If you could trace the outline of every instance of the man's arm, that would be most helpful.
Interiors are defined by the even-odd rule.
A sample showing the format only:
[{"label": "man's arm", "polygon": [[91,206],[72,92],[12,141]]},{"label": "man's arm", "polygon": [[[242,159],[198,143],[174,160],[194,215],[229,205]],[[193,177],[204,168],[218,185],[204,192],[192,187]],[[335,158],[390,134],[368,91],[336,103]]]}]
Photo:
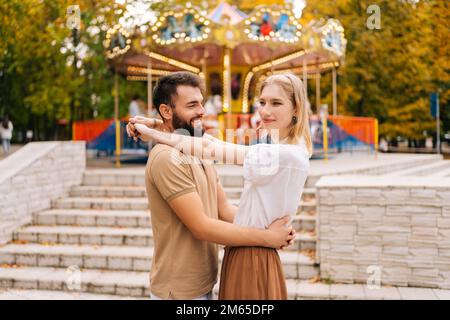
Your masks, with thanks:
[{"label": "man's arm", "polygon": [[236,213],[237,215],[238,208],[237,206],[230,204],[227,198],[226,194],[221,185],[218,181],[217,184],[217,199],[219,215],[219,219],[226,222],[233,223]]},{"label": "man's arm", "polygon": [[179,196],[168,203],[180,219],[192,233],[196,239],[220,244],[230,246],[257,246],[270,247],[278,249],[288,245],[289,241],[295,236],[291,233],[291,228],[288,228],[284,225],[290,221],[288,217],[274,221],[269,228],[265,230],[253,228],[248,228],[242,227],[226,222],[208,217],[205,213],[200,197],[196,192],[192,192]]}]

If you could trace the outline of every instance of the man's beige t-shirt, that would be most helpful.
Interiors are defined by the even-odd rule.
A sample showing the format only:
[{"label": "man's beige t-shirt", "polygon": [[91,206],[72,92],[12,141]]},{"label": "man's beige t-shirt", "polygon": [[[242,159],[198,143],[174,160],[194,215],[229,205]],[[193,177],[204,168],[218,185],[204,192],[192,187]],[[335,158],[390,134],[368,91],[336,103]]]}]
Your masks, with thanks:
[{"label": "man's beige t-shirt", "polygon": [[211,291],[217,281],[218,263],[218,248],[216,244],[197,240],[182,222],[168,204],[172,200],[180,196],[196,191],[202,200],[205,215],[218,220],[217,195],[217,173],[212,165],[193,157],[181,153],[177,150],[166,145],[156,144],[150,153],[146,168],[146,186],[150,207],[154,244],[154,249],[150,279],[150,290],[152,294],[164,299],[194,299]]}]

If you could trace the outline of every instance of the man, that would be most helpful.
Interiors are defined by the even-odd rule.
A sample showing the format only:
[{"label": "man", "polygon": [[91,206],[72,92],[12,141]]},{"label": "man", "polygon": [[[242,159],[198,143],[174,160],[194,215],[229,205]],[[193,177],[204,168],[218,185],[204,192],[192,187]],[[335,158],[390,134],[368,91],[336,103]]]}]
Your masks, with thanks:
[{"label": "man", "polygon": [[[229,204],[216,172],[212,164],[182,153],[174,148],[158,143],[150,152],[146,168],[146,187],[150,205],[154,244],[154,249],[150,279],[150,287],[152,299],[211,299],[213,288],[217,280],[218,266],[218,248],[216,243],[231,246],[261,246],[279,248],[287,245],[294,237],[291,233],[291,229],[284,226],[289,218],[277,220],[266,230],[240,227],[232,223],[238,207]],[[202,83],[199,77],[189,72],[178,72],[161,78],[155,87],[153,95],[153,104],[158,110],[163,122],[160,129],[171,132],[182,129],[192,136],[199,131],[203,134],[201,121],[205,111],[203,107]],[[131,136],[137,137],[133,124],[128,124],[127,129]]]}]

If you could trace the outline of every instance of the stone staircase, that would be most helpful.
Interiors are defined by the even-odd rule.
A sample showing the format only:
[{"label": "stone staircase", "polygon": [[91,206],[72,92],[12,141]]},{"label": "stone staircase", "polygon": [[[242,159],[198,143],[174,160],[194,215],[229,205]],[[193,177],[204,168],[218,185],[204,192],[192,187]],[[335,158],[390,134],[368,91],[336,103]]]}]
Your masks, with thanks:
[{"label": "stone staircase", "polygon": [[[153,239],[142,169],[132,169],[112,170],[106,169],[86,170],[82,185],[73,187],[68,196],[54,201],[50,210],[35,213],[33,223],[16,231],[12,242],[0,248],[0,288],[72,291],[128,297],[144,298],[150,295],[148,287],[153,245]],[[287,280],[290,298],[297,298],[296,288],[299,281],[307,281],[318,276],[319,270],[316,261],[316,213],[315,190],[308,183],[302,197],[299,201],[299,208],[294,223],[297,233],[296,244],[287,250],[279,251]],[[242,189],[243,178],[239,171],[219,171],[224,188],[232,202],[238,204]],[[73,276],[79,276],[79,281],[73,281]]]}]

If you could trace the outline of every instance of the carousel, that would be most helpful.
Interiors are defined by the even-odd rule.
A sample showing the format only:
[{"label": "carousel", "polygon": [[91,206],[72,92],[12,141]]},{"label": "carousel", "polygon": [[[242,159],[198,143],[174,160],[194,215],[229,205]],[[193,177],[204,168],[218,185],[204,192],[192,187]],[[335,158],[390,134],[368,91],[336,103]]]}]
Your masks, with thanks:
[{"label": "carousel", "polygon": [[206,86],[207,115],[217,117],[220,128],[237,128],[242,121],[247,121],[255,103],[255,96],[263,80],[269,75],[288,71],[297,74],[306,85],[311,80],[316,81],[315,105],[320,107],[320,75],[332,71],[333,99],[332,113],[337,116],[336,77],[336,69],[344,63],[346,41],[342,25],[335,19],[313,21],[304,27],[296,17],[291,4],[284,5],[258,6],[248,13],[242,11],[224,2],[208,13],[190,5],[175,7],[167,11],[156,13],[157,19],[143,34],[138,28],[132,33],[117,25],[109,30],[105,42],[106,54],[117,73],[124,76],[130,81],[146,81],[148,88],[148,113],[152,111],[151,99],[152,85],[159,77],[175,71],[185,70],[195,73],[204,79]]},{"label": "carousel", "polygon": [[[125,123],[119,120],[118,76],[126,77],[127,81],[141,81],[147,83],[147,116],[157,116],[152,102],[152,88],[159,77],[178,71],[188,71],[197,74],[204,79],[206,87],[204,123],[207,129],[217,129],[217,136],[224,138],[225,129],[246,129],[254,127],[255,110],[258,106],[257,94],[263,81],[271,74],[290,72],[300,77],[305,85],[306,95],[309,82],[315,82],[315,90],[311,124],[315,152],[322,152],[326,155],[329,147],[339,151],[360,146],[376,149],[377,143],[377,119],[348,117],[338,115],[337,89],[337,69],[344,64],[347,41],[341,23],[335,19],[312,20],[305,26],[300,21],[301,14],[291,5],[279,0],[274,0],[272,5],[253,6],[256,2],[249,3],[244,7],[241,3],[241,9],[224,2],[208,12],[187,4],[156,13],[156,20],[144,28],[135,27],[132,31],[119,24],[108,30],[104,43],[106,54],[115,74],[115,120],[105,121],[93,131],[91,123],[76,123],[73,136],[87,141],[88,148],[103,149],[116,153],[117,164],[127,139],[124,130]],[[327,105],[321,105],[320,80],[325,73],[332,73],[332,107],[329,113]]]}]

